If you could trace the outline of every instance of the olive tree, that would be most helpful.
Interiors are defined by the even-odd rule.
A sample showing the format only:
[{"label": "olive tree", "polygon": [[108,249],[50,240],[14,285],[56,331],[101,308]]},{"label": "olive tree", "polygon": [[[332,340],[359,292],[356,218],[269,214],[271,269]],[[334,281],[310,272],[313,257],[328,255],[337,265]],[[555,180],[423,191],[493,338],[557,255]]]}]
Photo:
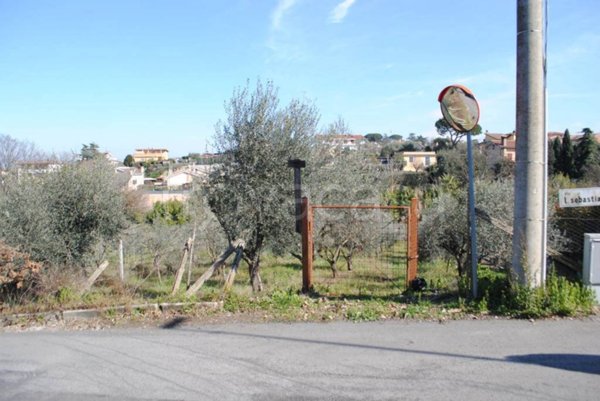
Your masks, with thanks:
[{"label": "olive tree", "polygon": [[245,241],[244,259],[248,265],[253,291],[262,291],[260,272],[261,254],[267,247],[276,243],[280,237],[287,237],[294,227],[292,171],[287,167],[288,159],[306,158],[317,127],[318,113],[313,105],[294,99],[285,107],[280,107],[277,90],[270,81],[264,84],[259,81],[253,90],[248,86],[235,90],[232,97],[226,104],[227,119],[217,124],[215,139],[217,150],[224,155],[223,164],[209,178],[207,190],[208,202],[230,242],[239,239]]},{"label": "olive tree", "polygon": [[[327,139],[327,135],[346,134],[350,131],[343,119],[339,118],[325,130],[326,135],[321,142],[316,144],[307,162],[306,175],[306,190],[312,202],[318,204],[372,205],[382,203],[384,191],[391,185],[391,177],[388,170],[378,164],[372,155],[360,150],[348,150],[330,144],[334,142]],[[336,275],[338,258],[343,257],[349,270],[351,270],[353,257],[360,252],[368,252],[379,244],[378,236],[382,231],[380,216],[374,221],[375,211],[349,209],[343,210],[318,209],[314,225],[315,247],[318,255],[328,262],[334,276]],[[388,213],[383,217],[390,219],[392,214]]]},{"label": "olive tree", "polygon": [[213,212],[210,209],[205,192],[202,188],[197,188],[191,195],[186,205],[190,218],[190,224],[193,224],[196,234],[199,249],[206,251],[212,264],[227,246],[227,240],[222,228]]},{"label": "olive tree", "polygon": [[[463,143],[459,143],[458,145],[450,149],[441,150],[437,152],[437,164],[431,168],[431,175],[433,179],[438,179],[444,176],[453,176],[466,186],[468,179],[467,149]],[[473,152],[474,170],[475,178],[481,180],[493,177],[493,169],[488,166],[485,154],[478,151]]]},{"label": "olive tree", "polygon": [[[464,276],[467,271],[470,235],[467,214],[467,194],[463,186],[449,191],[443,191],[422,214],[422,219],[419,225],[419,238],[420,254],[426,257],[450,257],[455,261],[460,277]],[[476,207],[491,216],[504,221],[512,221],[513,180],[497,181],[479,180],[476,184]],[[484,262],[499,267],[505,267],[511,256],[512,243],[509,234],[486,222],[478,220],[477,224],[478,254],[479,262]]]},{"label": "olive tree", "polygon": [[176,263],[181,256],[181,251],[186,240],[191,233],[191,227],[184,226],[180,225],[170,224],[164,219],[157,219],[153,223],[135,224],[130,227],[125,231],[123,236],[126,250],[128,248],[128,256],[135,260],[135,269],[139,275],[145,278],[149,277],[152,273],[156,274],[160,282],[162,282],[161,269],[163,265],[171,266],[173,271]]},{"label": "olive tree", "polygon": [[[467,191],[460,182],[451,176],[446,176],[437,187],[437,195],[423,211],[419,229],[419,255],[424,259],[446,258],[454,260],[460,277],[464,276],[467,271],[470,235],[467,217]],[[508,268],[512,257],[512,241],[511,237],[513,216],[514,182],[512,178],[494,180],[486,179],[476,180],[475,189],[476,207],[478,211],[477,226],[477,238],[478,262],[502,269]],[[547,229],[548,248],[561,252],[567,251],[570,241],[560,226],[560,219],[554,218],[556,211],[552,207],[549,211],[549,223]],[[562,176],[553,178],[549,196],[550,204],[557,202],[556,198],[559,187],[565,186],[560,184],[569,178]]]},{"label": "olive tree", "polygon": [[105,241],[110,241],[119,235],[125,224],[123,193],[117,186],[114,171],[106,161],[98,159],[64,166],[58,171],[36,176],[21,175],[9,178],[0,197],[0,238],[10,245],[30,254],[34,260],[69,266],[84,266],[92,261],[94,254]]}]

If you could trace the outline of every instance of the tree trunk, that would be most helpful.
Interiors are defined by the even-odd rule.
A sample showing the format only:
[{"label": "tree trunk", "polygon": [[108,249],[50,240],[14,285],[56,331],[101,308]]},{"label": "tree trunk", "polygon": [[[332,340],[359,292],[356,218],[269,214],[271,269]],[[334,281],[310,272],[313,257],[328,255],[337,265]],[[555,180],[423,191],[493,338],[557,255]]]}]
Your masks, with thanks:
[{"label": "tree trunk", "polygon": [[[265,239],[262,228],[262,224],[258,223],[254,232],[254,241],[252,241],[253,245],[252,249],[244,251],[245,259],[248,264],[250,280],[253,292],[259,292],[263,290],[262,282],[259,271],[260,269],[260,257]],[[261,221],[260,212],[258,212],[257,221]]]},{"label": "tree trunk", "polygon": [[333,278],[336,278],[337,272],[337,260],[329,260],[330,267],[332,271],[332,274]]},{"label": "tree trunk", "polygon": [[160,264],[161,255],[157,254],[154,256],[153,263],[153,270],[155,270],[157,274],[158,278],[160,284],[162,284],[161,274],[160,272],[160,268],[159,264]]},{"label": "tree trunk", "polygon": [[459,276],[459,278],[462,278],[463,275],[462,266],[461,262],[460,257],[455,257],[456,265],[457,265],[457,269]]},{"label": "tree trunk", "polygon": [[263,290],[262,281],[259,273],[260,265],[260,253],[258,252],[252,256],[249,260],[249,272],[252,288],[254,292],[259,292]]}]

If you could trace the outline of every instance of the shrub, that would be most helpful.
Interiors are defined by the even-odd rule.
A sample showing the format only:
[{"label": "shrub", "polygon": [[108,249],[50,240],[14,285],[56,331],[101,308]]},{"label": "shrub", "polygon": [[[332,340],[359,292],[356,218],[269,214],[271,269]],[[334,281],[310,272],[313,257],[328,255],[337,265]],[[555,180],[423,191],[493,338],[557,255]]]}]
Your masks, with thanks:
[{"label": "shrub", "polygon": [[183,224],[189,220],[189,216],[185,213],[183,201],[175,200],[169,200],[165,202],[158,202],[154,203],[153,208],[150,212],[147,213],[145,219],[146,223],[153,224],[158,221],[163,222],[168,225],[179,225]]},{"label": "shrub", "polygon": [[0,241],[0,302],[9,298],[20,295],[29,289],[34,285],[35,281],[41,270],[41,264],[31,261],[29,255],[17,251],[13,248]]},{"label": "shrub", "polygon": [[28,253],[32,259],[65,266],[84,266],[92,262],[99,245],[116,237],[125,225],[123,194],[117,185],[113,169],[103,160],[95,159],[73,165],[63,166],[60,171],[33,177],[24,176],[13,180],[7,180],[5,191],[0,198],[0,239]]},{"label": "shrub", "polygon": [[529,318],[536,318],[552,316],[575,316],[592,314],[595,301],[594,293],[591,289],[576,282],[572,282],[565,278],[554,273],[548,275],[544,286],[533,288],[510,283],[507,276],[500,272],[493,272],[483,269],[480,282],[481,298],[476,304],[479,308],[503,315],[508,315]]},{"label": "shrub", "polygon": [[303,300],[301,296],[297,294],[294,290],[290,288],[286,291],[279,290],[274,292],[271,295],[271,299],[272,307],[277,310],[286,310],[295,308],[299,308],[302,304]]}]

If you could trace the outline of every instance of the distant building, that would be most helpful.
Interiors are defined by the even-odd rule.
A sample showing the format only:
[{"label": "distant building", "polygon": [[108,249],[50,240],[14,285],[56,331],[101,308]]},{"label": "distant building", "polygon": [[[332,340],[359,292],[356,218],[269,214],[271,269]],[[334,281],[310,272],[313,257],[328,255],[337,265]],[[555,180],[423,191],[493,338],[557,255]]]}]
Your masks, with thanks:
[{"label": "distant building", "polygon": [[[481,144],[487,151],[494,150],[498,152],[502,158],[512,161],[516,161],[516,132],[505,134],[494,134],[486,132],[483,142]],[[563,132],[548,132],[547,135],[548,141],[553,141],[557,139],[562,142],[564,134]],[[582,134],[577,134],[575,135],[571,135],[571,139],[574,144],[577,144],[583,136]],[[600,134],[596,134],[592,134],[595,141],[600,144]]]},{"label": "distant building", "polygon": [[330,145],[334,148],[356,150],[361,143],[365,141],[365,137],[361,135],[318,135],[316,140],[320,140],[323,143]]},{"label": "distant building", "polygon": [[508,160],[515,161],[516,159],[516,136],[515,132],[507,134],[492,134],[486,132],[483,143],[484,146],[494,148],[498,150],[500,154],[503,158]]},{"label": "distant building", "polygon": [[170,170],[160,178],[158,184],[156,185],[165,186],[170,189],[178,188],[181,189],[187,189],[191,188],[193,183],[196,182],[201,184],[206,183],[210,174],[222,166],[218,164],[202,165],[192,164],[190,165],[184,166],[176,170]]},{"label": "distant building", "polygon": [[[548,132],[548,139],[549,141],[553,141],[554,139],[558,138],[561,143],[564,135],[564,132]],[[574,144],[578,143],[582,138],[584,134],[571,134],[571,139]],[[596,133],[592,133],[592,137],[594,138],[595,142],[600,144],[600,134]]]},{"label": "distant building", "polygon": [[112,154],[108,152],[104,152],[103,154],[102,152],[103,157],[111,164],[114,166],[118,165],[119,163],[118,159],[115,158]]},{"label": "distant building", "polygon": [[224,155],[219,153],[190,153],[189,155],[183,158],[183,159],[194,163],[200,165],[208,165],[212,164],[219,163],[224,159]]},{"label": "distant building", "polygon": [[62,167],[62,164],[56,161],[36,160],[31,161],[20,161],[16,163],[17,169],[18,174],[28,174],[32,175],[43,174],[59,171]]},{"label": "distant building", "polygon": [[149,148],[145,149],[136,149],[133,155],[134,162],[139,163],[143,162],[158,161],[164,161],[169,159],[169,154],[167,149],[160,149]]},{"label": "distant building", "polygon": [[139,168],[131,167],[117,167],[115,170],[118,175],[119,179],[123,186],[130,190],[137,190],[143,186],[145,181],[145,174],[144,167]]},{"label": "distant building", "polygon": [[436,152],[432,151],[406,151],[404,152],[400,152],[399,155],[403,163],[403,171],[422,171],[426,168],[437,164]]},{"label": "distant building", "polygon": [[193,184],[194,176],[188,171],[183,171],[182,170],[175,172],[171,172],[165,177],[163,181],[169,189],[173,188],[177,188],[188,189]]},{"label": "distant building", "polygon": [[190,172],[194,177],[198,179],[202,182],[206,182],[210,174],[220,168],[223,165],[219,163],[214,163],[212,164],[193,164],[188,166],[186,170]]}]

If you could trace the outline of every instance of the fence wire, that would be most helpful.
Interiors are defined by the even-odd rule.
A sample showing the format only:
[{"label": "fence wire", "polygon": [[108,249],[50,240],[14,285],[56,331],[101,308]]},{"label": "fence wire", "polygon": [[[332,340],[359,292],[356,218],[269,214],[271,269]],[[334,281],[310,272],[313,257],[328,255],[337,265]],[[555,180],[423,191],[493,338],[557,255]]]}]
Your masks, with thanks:
[{"label": "fence wire", "polygon": [[589,233],[600,233],[600,206],[593,207],[555,208],[549,220],[549,234],[548,236],[550,243],[555,242],[559,252],[568,261],[562,262],[554,258],[556,264],[562,266],[571,263],[578,271],[582,270],[584,247],[584,234]]},{"label": "fence wire", "polygon": [[405,210],[385,209],[339,209],[318,208],[314,210],[314,236],[315,262],[314,283],[317,291],[331,296],[383,296],[398,295],[404,288],[407,263],[407,219]]},{"label": "fence wire", "polygon": [[[547,228],[547,262],[549,268],[557,268],[565,273],[565,268],[572,273],[581,273],[583,264],[584,242],[584,233],[600,233],[600,207],[561,208],[554,206],[549,212]],[[496,259],[489,258],[483,262],[490,262],[498,267],[508,266],[512,259],[512,244],[513,222],[505,216],[499,216],[482,209],[477,209],[478,225],[478,231],[483,229],[506,235],[504,242],[504,256]],[[502,265],[495,263],[501,261]]]}]

